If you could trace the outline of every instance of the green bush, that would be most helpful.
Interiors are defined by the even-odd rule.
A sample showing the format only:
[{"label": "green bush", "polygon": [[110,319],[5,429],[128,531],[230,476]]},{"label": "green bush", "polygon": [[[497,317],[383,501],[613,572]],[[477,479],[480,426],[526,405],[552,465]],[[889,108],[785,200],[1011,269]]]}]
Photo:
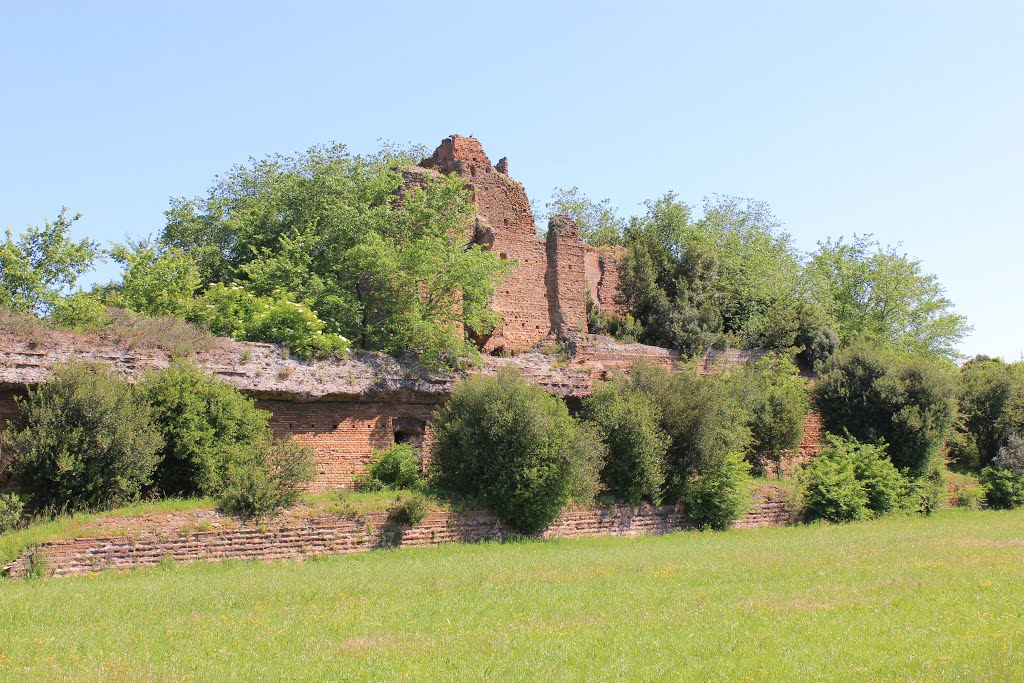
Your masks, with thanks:
[{"label": "green bush", "polygon": [[585,438],[562,401],[528,384],[516,370],[507,367],[494,376],[478,375],[462,380],[432,422],[435,435],[429,475],[435,485],[454,493],[480,499],[514,529],[524,532],[538,531],[551,523],[569,500],[581,496],[597,477],[593,439]]},{"label": "green bush", "polygon": [[431,509],[431,503],[429,498],[420,492],[401,493],[394,504],[388,509],[388,520],[391,524],[402,527],[409,527],[414,526],[424,519]]},{"label": "green bush", "polygon": [[687,480],[700,474],[709,468],[720,466],[729,453],[746,451],[750,438],[749,431],[745,425],[744,411],[733,393],[722,379],[716,376],[700,376],[693,365],[673,373],[653,365],[641,363],[635,366],[630,374],[629,383],[632,390],[648,396],[660,408],[660,427],[670,438],[666,461],[666,479],[663,498],[672,502],[680,501],[686,487]]},{"label": "green bush", "polygon": [[749,450],[753,466],[763,474],[762,463],[766,460],[774,463],[777,476],[782,478],[782,460],[784,452],[797,449],[803,436],[803,425],[810,403],[806,380],[799,375],[796,366],[783,354],[771,354],[746,367],[732,379],[740,401],[745,407],[747,414],[746,425],[752,435]]},{"label": "green bush", "polygon": [[999,449],[997,456],[993,458],[990,465],[982,470],[980,478],[985,489],[987,502],[991,507],[999,509],[1012,509],[1024,505],[1024,439],[1014,433],[1007,439],[1006,444]]},{"label": "green bush", "polygon": [[417,488],[422,485],[422,478],[420,472],[420,461],[415,448],[408,444],[396,444],[386,449],[375,451],[373,461],[369,468],[369,477],[367,481],[377,482],[380,486],[372,486],[368,490],[378,489],[382,487],[401,489]]},{"label": "green bush", "polygon": [[268,423],[269,413],[256,409],[256,401],[188,362],[176,362],[164,371],[148,374],[138,387],[150,406],[154,421],[164,438],[160,464],[154,477],[154,485],[166,496],[219,496],[224,490],[224,474],[231,460],[242,457],[249,452],[265,450],[270,438]]},{"label": "green bush", "polygon": [[932,458],[944,443],[954,418],[955,373],[950,363],[933,359],[896,354],[861,342],[841,350],[822,366],[822,374],[815,387],[815,401],[826,429],[834,433],[846,431],[863,443],[874,443],[880,439],[888,444],[888,455],[898,470],[908,469],[913,476],[925,475]]},{"label": "green bush", "polygon": [[600,475],[604,487],[613,495],[634,506],[644,500],[654,503],[660,502],[662,489],[665,479],[665,461],[669,439],[659,425],[660,415],[656,404],[645,394],[628,390],[624,381],[615,381],[596,385],[593,394],[584,401],[582,415],[599,429],[608,448],[608,454]]},{"label": "green bush", "polygon": [[698,474],[692,475],[687,481],[682,501],[688,516],[702,528],[725,530],[749,508],[750,500],[747,485],[750,467],[740,452],[727,453],[721,460],[706,465]]},{"label": "green bush", "polygon": [[107,368],[76,363],[56,366],[50,380],[29,392],[28,400],[21,402],[21,417],[4,431],[3,442],[14,454],[13,472],[33,495],[32,504],[72,510],[99,509],[136,501],[151,480],[158,463],[163,440],[151,422],[147,404],[137,391]]},{"label": "green bush", "polygon": [[257,408],[253,399],[191,364],[178,362],[160,372],[149,374],[138,386],[151,408],[151,414],[164,439],[160,463],[154,476],[154,486],[166,495],[196,496],[218,496],[223,492],[225,473],[231,461],[250,452],[266,448],[270,438],[268,425],[269,413]]},{"label": "green bush", "polygon": [[828,448],[834,449],[834,457],[848,457],[852,459],[856,478],[860,481],[867,496],[866,508],[875,515],[880,516],[898,511],[907,505],[912,484],[893,465],[887,456],[885,444],[863,444],[855,441],[830,437]]},{"label": "green bush", "polygon": [[98,296],[80,291],[58,301],[50,312],[49,319],[57,327],[76,330],[95,330],[109,324],[111,320],[106,308],[100,300]]},{"label": "green bush", "polygon": [[960,384],[958,394],[958,405],[960,416],[956,430],[950,440],[950,454],[952,459],[962,466],[976,469],[987,465],[996,457],[1011,435],[1024,428],[1024,364],[1008,364],[999,359],[978,356],[963,364],[960,370]]},{"label": "green bush", "polygon": [[854,462],[849,458],[823,457],[820,453],[804,469],[807,484],[806,503],[808,515],[813,519],[823,519],[834,522],[844,522],[858,520],[868,516],[868,497],[863,485],[856,477]]},{"label": "green bush", "polygon": [[257,519],[268,517],[278,508],[288,506],[296,500],[305,484],[311,481],[317,473],[314,449],[289,438],[260,449],[241,452],[229,461],[224,476],[224,488],[220,500],[220,506],[227,511]]},{"label": "green bush", "polygon": [[0,534],[7,532],[16,528],[21,524],[25,506],[20,497],[16,494],[12,493],[0,494]]}]

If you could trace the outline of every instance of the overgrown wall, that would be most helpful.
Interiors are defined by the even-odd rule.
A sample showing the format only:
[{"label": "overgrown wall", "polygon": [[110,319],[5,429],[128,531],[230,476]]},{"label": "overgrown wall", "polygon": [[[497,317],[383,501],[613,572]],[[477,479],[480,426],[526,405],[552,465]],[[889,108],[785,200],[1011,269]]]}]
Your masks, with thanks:
[{"label": "overgrown wall", "polygon": [[[9,570],[10,577],[23,577],[28,573],[34,552],[41,559],[46,572],[57,577],[106,570],[154,566],[163,561],[185,562],[233,559],[279,560],[361,552],[379,548],[420,546],[457,542],[474,542],[505,538],[507,531],[492,513],[481,511],[466,513],[435,511],[414,527],[404,530],[389,526],[384,513],[373,513],[361,518],[326,516],[291,520],[286,524],[264,528],[251,525],[222,530],[168,533],[152,530],[144,535],[70,539],[50,542],[21,556]],[[570,538],[605,535],[624,536],[664,533],[693,528],[692,522],[676,507],[618,506],[569,508],[539,537],[546,538]],[[782,525],[789,521],[784,502],[763,500],[733,526],[742,527]]]}]

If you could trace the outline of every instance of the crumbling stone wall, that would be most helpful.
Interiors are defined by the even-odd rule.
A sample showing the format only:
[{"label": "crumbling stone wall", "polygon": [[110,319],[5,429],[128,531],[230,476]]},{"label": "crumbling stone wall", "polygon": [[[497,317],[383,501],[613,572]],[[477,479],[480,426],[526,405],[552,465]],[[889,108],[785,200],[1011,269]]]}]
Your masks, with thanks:
[{"label": "crumbling stone wall", "polygon": [[501,284],[493,300],[493,308],[502,315],[502,322],[483,344],[484,353],[505,351],[516,352],[527,350],[548,336],[551,326],[545,278],[547,271],[547,253],[545,245],[536,235],[536,228],[526,193],[522,185],[508,176],[507,158],[499,163],[500,169],[492,165],[479,142],[474,138],[454,135],[442,142],[432,156],[420,163],[423,168],[458,174],[465,179],[473,193],[479,216],[477,240],[499,254],[500,258],[517,262],[517,267]]},{"label": "crumbling stone wall", "polygon": [[588,296],[599,313],[622,318],[625,311],[620,289],[619,266],[625,252],[623,247],[592,247],[588,245],[585,248],[585,276]]},{"label": "crumbling stone wall", "polygon": [[584,246],[580,238],[578,228],[572,219],[561,215],[550,218],[546,242],[547,265],[546,284],[551,330],[558,340],[581,336],[587,332],[586,285],[584,258]]}]

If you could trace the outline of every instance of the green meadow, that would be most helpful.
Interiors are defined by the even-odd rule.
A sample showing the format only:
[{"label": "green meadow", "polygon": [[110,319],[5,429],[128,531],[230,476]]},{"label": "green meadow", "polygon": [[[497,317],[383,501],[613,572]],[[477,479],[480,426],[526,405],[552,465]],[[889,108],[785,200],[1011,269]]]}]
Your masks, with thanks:
[{"label": "green meadow", "polygon": [[1024,510],[1005,512],[949,510],[930,518],[898,517],[843,526],[818,525],[648,537],[494,543],[374,552],[298,563],[241,563],[199,564],[63,579],[0,581],[0,678],[7,680],[308,680],[776,681],[1024,681]]}]

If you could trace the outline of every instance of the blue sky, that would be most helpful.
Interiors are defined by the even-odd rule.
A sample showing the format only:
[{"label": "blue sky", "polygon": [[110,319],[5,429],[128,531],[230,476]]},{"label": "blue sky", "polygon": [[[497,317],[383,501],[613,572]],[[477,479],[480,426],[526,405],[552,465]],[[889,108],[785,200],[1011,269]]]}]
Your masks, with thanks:
[{"label": "blue sky", "polygon": [[[766,200],[803,250],[830,236],[869,232],[921,259],[976,328],[961,350],[1019,360],[1024,349],[1024,287],[1020,272],[1024,243],[1020,205],[1024,181],[1024,3],[970,2],[471,3],[33,2],[0,1],[0,226],[20,230],[68,206],[84,215],[78,231],[104,241],[157,233],[170,197],[202,193],[216,175],[251,156],[300,150],[322,142],[341,141],[357,152],[374,151],[378,139],[434,145],[451,133],[476,135],[494,160],[508,155],[511,172],[542,205],[555,186],[578,186],[592,198],[609,198],[625,213],[640,212],[640,203],[672,189],[692,204],[715,192]],[[93,277],[106,280],[114,273],[109,265]]]}]

